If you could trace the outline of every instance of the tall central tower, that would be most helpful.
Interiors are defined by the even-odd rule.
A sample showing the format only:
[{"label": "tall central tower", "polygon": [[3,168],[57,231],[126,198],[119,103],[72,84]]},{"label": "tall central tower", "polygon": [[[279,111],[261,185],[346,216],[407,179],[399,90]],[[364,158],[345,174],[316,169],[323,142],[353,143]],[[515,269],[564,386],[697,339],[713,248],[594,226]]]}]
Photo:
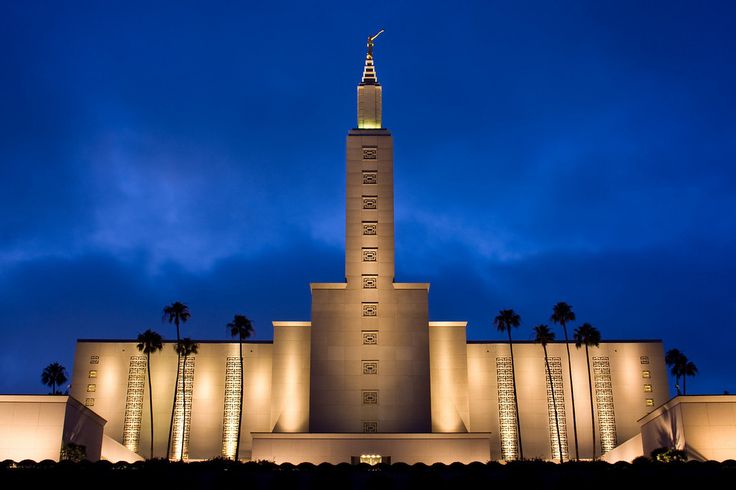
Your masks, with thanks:
[{"label": "tall central tower", "polygon": [[394,233],[393,144],[391,133],[382,126],[382,88],[378,81],[373,60],[373,37],[369,38],[362,80],[358,86],[357,127],[348,133],[346,163],[346,228],[345,283],[312,283],[311,379],[310,384],[310,432],[336,432],[340,433],[373,432],[431,433],[428,318],[428,284],[401,284],[394,281]]}]

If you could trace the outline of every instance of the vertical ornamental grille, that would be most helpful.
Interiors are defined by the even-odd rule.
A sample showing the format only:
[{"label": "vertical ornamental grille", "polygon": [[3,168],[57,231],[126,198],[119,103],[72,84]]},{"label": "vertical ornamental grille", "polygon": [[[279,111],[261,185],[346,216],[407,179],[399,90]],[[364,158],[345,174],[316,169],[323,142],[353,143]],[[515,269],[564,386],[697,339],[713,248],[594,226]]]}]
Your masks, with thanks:
[{"label": "vertical ornamental grille", "polygon": [[237,459],[236,453],[238,433],[238,424],[240,413],[241,387],[241,377],[242,375],[239,357],[227,357],[226,364],[225,394],[224,403],[222,455],[227,458],[232,459]]},{"label": "vertical ornamental grille", "polygon": [[510,357],[497,357],[496,362],[498,389],[499,411],[499,419],[501,446],[502,458],[505,460],[513,460],[518,458],[517,430],[516,423],[516,417],[513,388],[512,366]]},{"label": "vertical ornamental grille", "polygon": [[140,431],[141,427],[142,413],[146,367],[146,358],[143,356],[131,356],[129,363],[129,368],[125,408],[123,434],[123,445],[131,451],[137,453],[139,448]]},{"label": "vertical ornamental grille", "polygon": [[[549,364],[553,387],[550,384],[550,377],[545,364],[545,380],[547,397],[550,439],[551,449],[553,459],[560,459],[560,450],[557,435],[557,427],[559,424],[560,437],[560,441],[562,448],[562,459],[565,460],[569,459],[566,421],[566,417],[561,359],[560,357],[549,357]],[[555,419],[555,405],[557,412],[557,422]],[[554,392],[554,401],[552,396]]]},{"label": "vertical ornamental grille", "polygon": [[614,406],[609,358],[607,357],[593,357],[594,376],[596,403],[598,421],[600,436],[601,452],[602,454],[613,449],[617,443],[616,427],[614,411]]},{"label": "vertical ornamental grille", "polygon": [[[183,357],[179,363],[180,374],[177,389],[177,397],[176,406],[174,414],[174,424],[172,438],[172,445],[170,449],[170,459],[188,459],[188,452],[192,406],[192,395],[194,376],[194,371],[195,357],[187,357],[185,367]],[[184,414],[184,402],[186,396],[186,414]]]}]

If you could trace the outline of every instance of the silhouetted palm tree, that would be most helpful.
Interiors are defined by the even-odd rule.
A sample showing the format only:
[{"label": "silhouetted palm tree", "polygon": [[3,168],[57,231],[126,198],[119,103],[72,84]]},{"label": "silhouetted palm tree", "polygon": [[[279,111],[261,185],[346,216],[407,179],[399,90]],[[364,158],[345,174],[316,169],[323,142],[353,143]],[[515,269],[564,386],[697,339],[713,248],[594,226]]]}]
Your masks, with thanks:
[{"label": "silhouetted palm tree", "polygon": [[235,314],[232,322],[227,324],[227,328],[229,328],[231,336],[238,337],[239,343],[240,367],[240,395],[239,408],[238,431],[235,455],[235,460],[239,460],[240,435],[241,431],[243,407],[244,387],[243,354],[242,346],[244,340],[248,338],[254,333],[254,329],[250,320],[243,315]]},{"label": "silhouetted palm tree", "polygon": [[147,368],[149,392],[150,415],[151,423],[150,459],[153,459],[154,443],[154,420],[152,398],[151,365],[150,354],[163,350],[162,336],[156,332],[148,329],[145,332],[138,334],[137,341],[137,350],[146,354],[147,360]]},{"label": "silhouetted palm tree", "polygon": [[681,371],[683,379],[683,394],[685,395],[687,394],[686,385],[686,380],[688,376],[694,377],[698,372],[696,365],[691,361],[686,361],[682,367],[682,371]]},{"label": "silhouetted palm tree", "polygon": [[68,379],[66,373],[65,367],[58,362],[54,362],[45,367],[42,372],[41,379],[43,384],[52,388],[52,395],[62,394],[55,388],[65,383]]},{"label": "silhouetted palm tree", "polygon": [[563,452],[562,448],[558,414],[556,399],[551,371],[549,363],[547,348],[547,344],[554,341],[555,337],[554,333],[550,331],[548,326],[543,324],[534,327],[535,337],[535,342],[541,344],[543,348],[546,368],[552,397],[558,446],[558,451],[560,463],[563,463]]},{"label": "silhouetted palm tree", "polygon": [[577,430],[576,412],[574,392],[574,385],[572,376],[571,361],[568,335],[566,327],[567,323],[575,320],[576,318],[571,306],[564,302],[558,302],[553,308],[553,313],[550,318],[551,321],[562,326],[565,339],[568,367],[572,405],[573,426],[576,460],[579,460],[579,456]]},{"label": "silhouetted palm tree", "polygon": [[583,323],[580,327],[575,329],[574,334],[574,338],[577,348],[585,346],[586,359],[588,375],[590,403],[591,415],[593,450],[593,459],[596,460],[595,422],[595,414],[593,398],[593,386],[591,374],[589,355],[589,347],[598,347],[601,339],[600,332],[595,327],[588,323]]},{"label": "silhouetted palm tree", "polygon": [[[177,343],[175,347],[178,354],[180,341],[180,323],[185,323],[191,316],[189,311],[187,305],[177,301],[168,306],[163,309],[162,321],[167,321],[176,325]],[[180,372],[180,354],[177,358],[176,376],[174,386],[174,392],[167,448],[171,448],[171,442],[175,409],[177,398],[178,383]]]},{"label": "silhouetted palm tree", "polygon": [[512,336],[511,335],[511,329],[520,326],[520,316],[511,309],[504,310],[500,310],[498,315],[494,319],[494,323],[499,332],[506,332],[508,336],[510,348],[511,358],[512,377],[517,428],[517,437],[519,449],[519,455],[520,459],[524,460],[520,423],[516,382],[514,360]]},{"label": "silhouetted palm tree", "polygon": [[675,384],[677,395],[681,394],[680,382],[679,381],[680,377],[683,376],[683,367],[687,362],[687,358],[682,352],[677,349],[671,349],[666,352],[665,359],[666,364],[670,369],[671,374],[675,377],[676,383]]},{"label": "silhouetted palm tree", "polygon": [[179,460],[183,460],[184,442],[186,434],[187,408],[186,372],[186,363],[189,356],[197,354],[199,345],[187,337],[186,337],[176,344],[175,349],[177,353],[183,360],[182,366],[183,376],[182,381],[183,385],[182,389],[183,395],[183,406],[181,427],[182,435],[182,442],[180,448]]}]

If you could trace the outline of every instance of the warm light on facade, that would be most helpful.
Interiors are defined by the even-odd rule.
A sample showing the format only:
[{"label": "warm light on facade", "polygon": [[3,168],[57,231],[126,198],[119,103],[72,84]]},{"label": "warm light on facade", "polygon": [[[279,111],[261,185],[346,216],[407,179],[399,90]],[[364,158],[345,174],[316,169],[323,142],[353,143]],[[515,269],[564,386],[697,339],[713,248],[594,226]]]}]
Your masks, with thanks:
[{"label": "warm light on facade", "polygon": [[[556,460],[560,460],[560,444],[562,447],[562,460],[569,460],[565,403],[561,359],[560,357],[549,357],[549,364],[553,387],[549,383],[550,376],[545,364],[545,380],[547,397],[549,428],[549,434],[552,453],[552,458]],[[559,441],[557,435],[557,429],[558,425],[560,436]],[[554,391],[554,400],[552,395]]]},{"label": "warm light on facade", "polygon": [[513,460],[518,458],[518,447],[515,402],[514,398],[511,357],[496,357],[499,409],[499,424],[501,444],[501,451],[502,459],[507,460]]},{"label": "warm light on facade", "polygon": [[600,435],[601,453],[603,454],[613,449],[617,444],[617,438],[614,406],[610,366],[608,357],[593,357],[594,378],[596,403],[598,423]]},{"label": "warm light on facade", "polygon": [[[171,447],[169,454],[170,459],[188,459],[189,442],[192,407],[192,394],[193,388],[195,357],[187,357],[185,367],[183,357],[180,361],[179,366],[180,371],[179,382],[177,386],[177,395],[176,406],[174,414],[174,422]],[[184,412],[184,404],[186,396],[186,415]]]},{"label": "warm light on facade", "polygon": [[240,412],[241,388],[241,373],[239,357],[227,357],[226,366],[225,394],[223,424],[223,440],[222,455],[227,458],[232,459],[236,459],[236,453],[238,434],[238,424]]},{"label": "warm light on facade", "polygon": [[140,435],[146,368],[147,364],[145,356],[131,356],[129,363],[127,390],[126,396],[123,435],[123,445],[133,452],[138,452]]},{"label": "warm light on facade", "polygon": [[381,455],[371,454],[361,454],[360,457],[360,463],[365,463],[370,465],[374,465],[378,464],[382,462],[382,457]]}]

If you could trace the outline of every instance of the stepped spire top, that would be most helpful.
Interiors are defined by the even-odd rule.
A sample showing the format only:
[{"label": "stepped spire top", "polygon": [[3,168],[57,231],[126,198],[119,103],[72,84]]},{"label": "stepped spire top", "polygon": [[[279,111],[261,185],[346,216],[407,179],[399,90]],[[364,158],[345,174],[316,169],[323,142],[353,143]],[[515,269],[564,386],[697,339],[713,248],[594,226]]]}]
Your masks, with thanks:
[{"label": "stepped spire top", "polygon": [[367,51],[361,84],[378,84],[378,82],[373,61],[373,52],[374,40],[385,31],[382,28],[377,34],[368,37],[367,44],[368,51]]}]

